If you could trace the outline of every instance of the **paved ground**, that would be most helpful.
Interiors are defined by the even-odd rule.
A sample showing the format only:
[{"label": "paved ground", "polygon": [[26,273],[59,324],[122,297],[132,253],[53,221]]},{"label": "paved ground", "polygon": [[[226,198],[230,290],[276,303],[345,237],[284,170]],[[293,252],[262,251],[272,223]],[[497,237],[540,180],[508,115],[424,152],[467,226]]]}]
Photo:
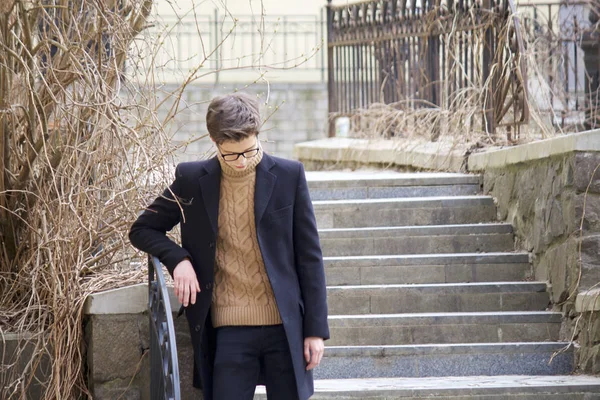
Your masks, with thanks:
[{"label": "paved ground", "polygon": [[[330,380],[315,380],[315,391],[320,392],[354,391],[365,390],[416,390],[439,389],[454,389],[458,390],[465,389],[498,388],[522,388],[552,386],[590,385],[597,386],[600,393],[600,378],[592,376],[566,375],[557,376],[479,376],[457,377],[409,378],[382,378],[360,379]],[[257,393],[265,393],[264,385],[257,388]]]}]

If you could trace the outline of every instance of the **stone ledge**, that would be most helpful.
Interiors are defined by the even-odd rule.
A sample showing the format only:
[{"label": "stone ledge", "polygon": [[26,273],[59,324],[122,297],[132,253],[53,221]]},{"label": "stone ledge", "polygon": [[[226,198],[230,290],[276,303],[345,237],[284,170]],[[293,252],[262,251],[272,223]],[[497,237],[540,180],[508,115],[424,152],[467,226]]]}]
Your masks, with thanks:
[{"label": "stone ledge", "polygon": [[581,313],[585,312],[589,312],[600,311],[600,289],[593,289],[586,291],[579,292],[576,298],[576,304],[575,302],[576,311]]},{"label": "stone ledge", "polygon": [[308,142],[300,143],[295,146],[294,156],[298,159],[304,161],[319,161],[335,163],[384,164],[395,167],[409,167],[419,169],[442,171],[452,171],[457,172],[461,170],[464,160],[464,151],[458,150],[455,145],[447,142],[435,142],[409,143],[400,139],[396,140],[378,139],[330,138]]},{"label": "stone ledge", "polygon": [[[91,294],[87,297],[84,306],[84,314],[135,314],[147,311],[148,307],[148,284],[138,284]],[[168,287],[171,307],[173,312],[178,312],[180,305],[178,300],[175,296],[172,287]]]},{"label": "stone ledge", "polygon": [[[368,139],[346,138],[329,138],[314,141],[299,143],[294,147],[294,157],[302,161],[312,161],[334,163],[382,164],[394,167],[406,167],[426,170],[464,172],[465,156],[468,147],[448,142],[424,142],[419,143],[409,142],[402,139]],[[501,149],[490,149],[484,152],[471,154],[468,158],[468,172],[476,172],[491,168],[500,168],[510,165],[532,161],[573,152],[600,152],[600,130],[576,133]]]},{"label": "stone ledge", "polygon": [[489,168],[501,168],[509,165],[532,161],[573,152],[600,151],[600,130],[594,130],[575,134],[571,134],[516,146],[497,150],[492,150],[480,153],[470,155],[468,161],[469,171],[479,171]]}]

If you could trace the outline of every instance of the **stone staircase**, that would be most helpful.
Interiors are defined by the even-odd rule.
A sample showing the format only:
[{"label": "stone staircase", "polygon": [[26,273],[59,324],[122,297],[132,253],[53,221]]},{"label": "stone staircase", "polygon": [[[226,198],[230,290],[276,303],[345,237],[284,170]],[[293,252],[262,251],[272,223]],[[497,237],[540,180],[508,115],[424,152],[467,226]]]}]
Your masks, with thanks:
[{"label": "stone staircase", "polygon": [[[492,198],[480,195],[480,176],[428,173],[405,174],[378,171],[372,172],[311,172],[308,177],[325,258],[331,334],[322,363],[315,371],[315,399],[360,399],[379,400],[433,398],[459,400],[541,399],[581,400],[600,399],[600,377],[570,375],[574,368],[573,346],[558,340],[562,314],[545,310],[550,305],[545,282],[532,282],[529,255],[515,250],[511,225],[496,222],[496,209]],[[265,399],[264,388],[258,388],[256,398]]]}]

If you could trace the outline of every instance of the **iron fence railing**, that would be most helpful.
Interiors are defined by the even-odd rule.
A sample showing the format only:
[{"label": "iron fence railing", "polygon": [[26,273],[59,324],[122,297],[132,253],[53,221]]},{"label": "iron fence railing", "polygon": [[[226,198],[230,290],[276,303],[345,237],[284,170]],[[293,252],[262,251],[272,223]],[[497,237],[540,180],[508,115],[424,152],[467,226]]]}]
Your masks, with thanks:
[{"label": "iron fence railing", "polygon": [[563,128],[573,124],[583,125],[586,106],[586,93],[591,88],[586,88],[586,80],[588,76],[584,59],[583,39],[591,30],[591,23],[588,18],[589,2],[577,1],[564,2],[560,1],[550,2],[522,2],[518,4],[518,12],[529,47],[529,52],[533,57],[535,68],[535,79],[529,89],[541,112],[551,112],[557,117],[557,121]]},{"label": "iron fence railing", "polygon": [[200,67],[200,73],[217,82],[223,78],[245,71],[258,72],[269,70],[268,78],[273,75],[310,74],[310,80],[325,82],[326,76],[325,52],[321,51],[325,35],[325,26],[324,15],[235,15],[235,19],[230,14],[220,13],[216,8],[213,13],[208,15],[187,15],[177,19],[170,17],[157,19],[144,33],[147,37],[160,38],[158,47],[141,49],[145,59],[152,62],[156,71],[179,76]]},{"label": "iron fence railing", "polygon": [[149,256],[148,264],[149,290],[150,346],[150,394],[152,400],[181,400],[178,360],[176,341],[171,305],[165,279],[160,262],[156,257]]},{"label": "iron fence railing", "polygon": [[499,126],[517,127],[529,120],[526,98],[526,69],[521,56],[524,48],[512,0],[369,0],[335,6],[328,0],[327,25],[328,31],[329,109],[332,116],[351,115],[354,110],[365,108],[374,103],[391,103],[402,102],[412,107],[439,107],[450,104],[468,88],[485,88],[479,99],[483,123],[489,133]]}]

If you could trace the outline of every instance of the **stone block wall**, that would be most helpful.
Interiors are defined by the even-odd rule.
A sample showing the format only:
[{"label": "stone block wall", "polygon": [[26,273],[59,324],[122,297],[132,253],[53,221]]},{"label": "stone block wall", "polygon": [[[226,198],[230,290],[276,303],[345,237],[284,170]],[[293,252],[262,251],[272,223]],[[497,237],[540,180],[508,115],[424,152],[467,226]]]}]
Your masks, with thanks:
[{"label": "stone block wall", "polygon": [[577,296],[575,308],[576,312],[579,313],[578,318],[574,334],[581,347],[577,354],[577,363],[583,371],[596,374],[600,374],[600,288],[596,288],[581,293]]},{"label": "stone block wall", "polygon": [[[141,400],[150,399],[150,392],[149,319],[147,311],[147,284],[139,284],[92,295],[87,299],[85,325],[86,355],[89,387],[95,400]],[[173,310],[179,366],[182,400],[202,400],[202,394],[200,390],[193,388],[193,354],[187,321],[184,315],[176,319],[176,310]],[[172,307],[178,307],[177,301],[170,290]]]},{"label": "stone block wall", "polygon": [[471,156],[469,166],[483,173],[484,193],[494,196],[497,202],[499,219],[513,224],[518,248],[531,252],[533,272],[536,280],[547,281],[551,302],[548,307],[563,313],[564,319],[560,338],[565,341],[576,341],[579,345],[576,349],[576,364],[582,372],[600,373],[600,305],[596,306],[594,298],[600,294],[597,290],[600,285],[600,131],[593,131],[558,138],[499,151],[494,154]]},{"label": "stone block wall", "polygon": [[25,392],[24,398],[28,400],[36,400],[40,399],[45,391],[45,387],[44,382],[46,382],[50,374],[52,366],[52,360],[50,354],[46,353],[41,353],[36,350],[37,341],[41,341],[45,338],[36,337],[26,333],[13,333],[0,330],[0,399],[15,398],[23,398],[18,395]]},{"label": "stone block wall", "polygon": [[573,303],[578,290],[587,290],[600,283],[600,170],[592,177],[596,167],[600,165],[600,152],[572,152],[526,163],[509,165],[504,168],[489,168],[484,171],[484,193],[489,194],[497,199],[499,219],[511,223],[514,227],[518,248],[532,252],[535,279],[549,282],[552,302],[558,306],[569,303]]},{"label": "stone block wall", "polygon": [[[262,103],[261,110],[263,120],[267,120],[260,134],[264,149],[272,155],[287,158],[294,158],[293,149],[297,143],[326,137],[328,108],[327,99],[327,88],[325,83],[275,83],[269,86],[265,84],[254,84],[243,91],[257,95]],[[189,85],[182,94],[179,113],[167,128],[177,143],[184,143],[194,138],[207,134],[205,118],[207,108],[211,99],[219,95],[229,94],[242,87],[242,85],[221,84],[217,85]],[[177,161],[191,161],[203,158],[213,149],[210,139],[206,137],[192,143],[177,154]],[[168,99],[158,110],[159,117],[162,121],[174,102]],[[161,97],[166,93],[176,89],[175,85],[165,85],[157,95]]]}]

